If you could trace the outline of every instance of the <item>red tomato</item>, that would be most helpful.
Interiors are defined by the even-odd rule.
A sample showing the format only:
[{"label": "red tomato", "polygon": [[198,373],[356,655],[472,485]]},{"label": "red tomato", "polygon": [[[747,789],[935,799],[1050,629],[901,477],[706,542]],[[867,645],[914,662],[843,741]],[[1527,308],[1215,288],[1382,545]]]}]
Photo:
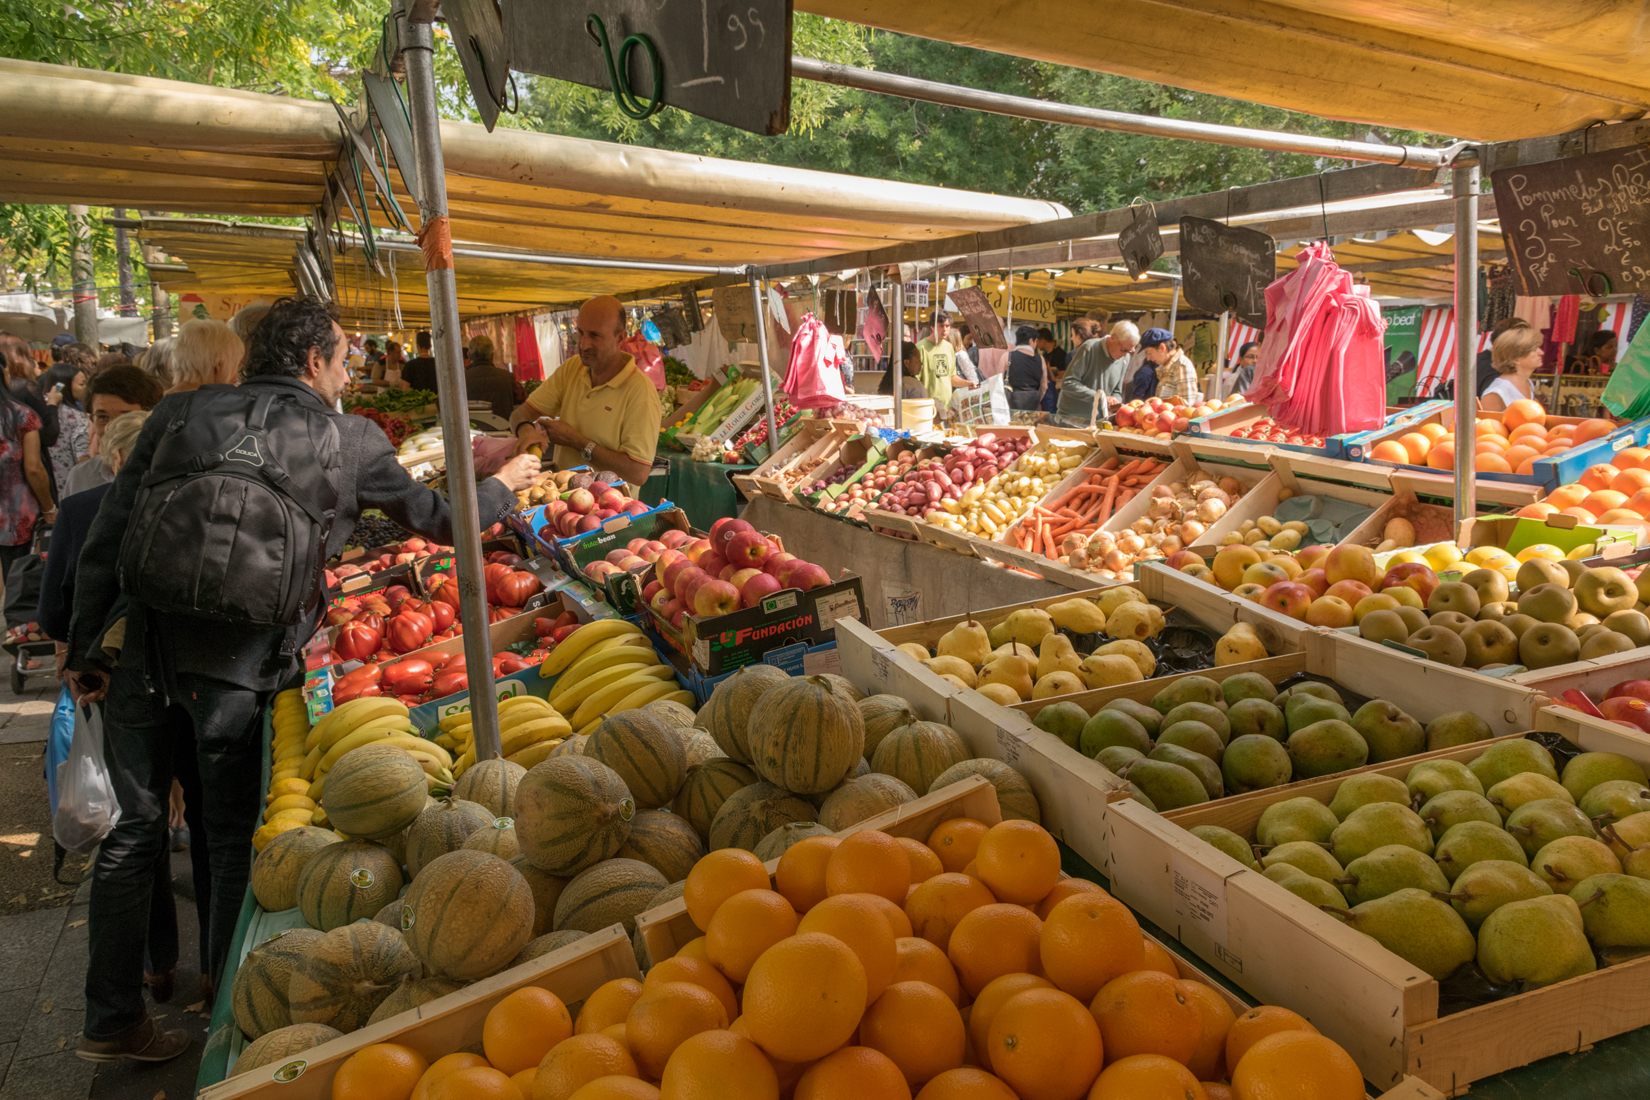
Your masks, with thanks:
[{"label": "red tomato", "polygon": [[432,617],[435,631],[441,632],[448,630],[456,619],[457,611],[455,607],[444,602],[437,601],[428,605],[427,613]]},{"label": "red tomato", "polygon": [[434,602],[443,603],[456,610],[460,607],[459,590],[457,583],[447,583],[434,588],[432,598]]},{"label": "red tomato", "polygon": [[380,631],[360,621],[354,621],[344,625],[340,630],[333,647],[335,653],[344,660],[364,660],[379,649],[382,639]]},{"label": "red tomato", "polygon": [[556,621],[543,615],[534,619],[534,632],[537,637],[548,637],[553,633],[557,626]]},{"label": "red tomato", "polygon": [[557,628],[550,636],[551,643],[558,643],[576,631],[579,624],[575,623]]},{"label": "red tomato", "polygon": [[348,682],[376,683],[380,682],[382,671],[382,665],[375,663],[367,663],[339,677],[336,683],[341,684]]},{"label": "red tomato", "polygon": [[416,658],[407,658],[387,666],[383,673],[383,685],[396,694],[401,695],[426,690],[434,680],[434,667],[427,661]]},{"label": "red tomato", "polygon": [[381,692],[380,686],[376,683],[365,681],[359,681],[349,684],[340,683],[333,688],[332,700],[335,707],[356,698],[380,696]]},{"label": "red tomato", "polygon": [[505,655],[498,665],[498,670],[501,675],[507,675],[536,667],[539,662],[512,654]]},{"label": "red tomato", "polygon": [[514,608],[506,606],[494,606],[489,608],[489,623],[496,623],[512,617],[515,612]]},{"label": "red tomato", "polygon": [[420,647],[426,643],[433,632],[433,622],[428,616],[415,612],[404,612],[393,616],[388,625],[388,640],[391,648],[400,653],[407,653]]},{"label": "red tomato", "polygon": [[382,635],[385,628],[384,616],[371,612],[364,611],[357,614],[353,621],[369,627]]},{"label": "red tomato", "polygon": [[500,602],[508,607],[517,608],[522,606],[542,589],[542,584],[535,576],[524,571],[511,571],[499,578],[495,583]]},{"label": "red tomato", "polygon": [[467,676],[463,671],[445,671],[434,680],[431,694],[433,698],[442,698],[449,695],[469,690]]}]

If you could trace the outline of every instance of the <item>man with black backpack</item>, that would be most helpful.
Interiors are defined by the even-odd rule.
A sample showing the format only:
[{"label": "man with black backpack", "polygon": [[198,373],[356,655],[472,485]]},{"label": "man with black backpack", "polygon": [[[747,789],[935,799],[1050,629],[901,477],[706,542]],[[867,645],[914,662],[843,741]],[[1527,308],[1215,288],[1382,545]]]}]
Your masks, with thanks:
[{"label": "man with black backpack", "polygon": [[[101,846],[93,874],[85,1027],[76,1053],[90,1061],[165,1061],[189,1048],[187,1031],[162,1031],[146,1011],[142,995],[144,933],[155,866],[167,843],[167,806],[175,751],[196,754],[205,796],[203,811],[213,880],[209,943],[212,986],[221,976],[250,871],[250,842],[261,811],[262,716],[274,694],[299,680],[301,647],[312,637],[324,608],[322,573],[325,561],[344,547],[363,508],[378,508],[403,527],[445,544],[455,539],[447,500],[409,477],[378,426],[332,409],[347,381],[348,341],[323,300],[280,299],[251,334],[244,382],[167,396],[154,410],[100,508],[79,561],[68,652],[70,688],[80,704],[104,697],[105,756],[118,796],[121,818]],[[503,518],[538,471],[538,459],[522,454],[477,487],[480,520],[485,527]]]}]

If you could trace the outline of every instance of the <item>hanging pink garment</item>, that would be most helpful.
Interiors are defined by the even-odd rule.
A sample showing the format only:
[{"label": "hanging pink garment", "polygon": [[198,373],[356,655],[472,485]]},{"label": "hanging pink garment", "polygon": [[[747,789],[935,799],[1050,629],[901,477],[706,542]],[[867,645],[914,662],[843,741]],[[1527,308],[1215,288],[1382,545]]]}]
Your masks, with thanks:
[{"label": "hanging pink garment", "polygon": [[648,342],[638,333],[620,340],[620,350],[632,355],[638,368],[653,382],[656,390],[662,391],[667,385],[663,367],[663,357],[655,346]]},{"label": "hanging pink garment", "polygon": [[1567,295],[1559,298],[1552,328],[1551,338],[1555,343],[1570,344],[1575,342],[1579,318],[1579,295]]},{"label": "hanging pink garment", "polygon": [[800,321],[791,344],[791,354],[782,388],[798,408],[811,409],[842,403],[847,399],[840,362],[845,355],[840,338],[831,336],[825,325],[809,312]]},{"label": "hanging pink garment", "polygon": [[1328,245],[1315,243],[1304,247],[1297,256],[1298,266],[1266,289],[1267,322],[1255,371],[1255,381],[1247,393],[1252,402],[1269,405],[1286,400],[1294,390],[1301,363],[1299,346],[1307,327],[1305,319],[1316,315],[1319,303],[1327,290],[1324,280],[1327,267],[1334,264]]},{"label": "hanging pink garment", "polygon": [[515,374],[518,381],[543,380],[544,374],[535,330],[531,318],[523,316],[516,319],[515,328],[516,357],[515,364]]}]

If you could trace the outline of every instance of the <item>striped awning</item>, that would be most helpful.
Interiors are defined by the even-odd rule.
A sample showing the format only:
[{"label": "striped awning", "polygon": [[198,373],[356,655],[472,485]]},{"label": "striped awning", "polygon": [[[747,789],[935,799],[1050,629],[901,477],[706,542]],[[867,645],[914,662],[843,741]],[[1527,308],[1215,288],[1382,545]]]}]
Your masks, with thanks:
[{"label": "striped awning", "polygon": [[[1418,393],[1427,394],[1448,377],[1453,368],[1457,342],[1455,322],[1455,311],[1452,307],[1428,308],[1423,314],[1417,369],[1420,381]],[[1482,351],[1490,347],[1490,334],[1484,333],[1478,335],[1476,351]]]},{"label": "striped awning", "polygon": [[1262,330],[1240,323],[1234,322],[1229,324],[1225,356],[1228,361],[1235,361],[1238,357],[1238,351],[1244,343],[1262,340]]}]

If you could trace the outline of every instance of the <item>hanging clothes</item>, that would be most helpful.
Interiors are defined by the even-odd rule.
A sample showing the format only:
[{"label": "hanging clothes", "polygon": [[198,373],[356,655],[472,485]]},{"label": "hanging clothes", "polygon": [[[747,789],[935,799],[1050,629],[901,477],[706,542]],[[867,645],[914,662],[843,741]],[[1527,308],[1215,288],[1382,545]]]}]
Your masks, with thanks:
[{"label": "hanging clothes", "polygon": [[1481,333],[1491,332],[1498,323],[1513,316],[1516,304],[1515,279],[1511,264],[1489,264],[1482,268],[1479,326],[1477,330]]},{"label": "hanging clothes", "polygon": [[1630,319],[1623,335],[1623,343],[1630,343],[1633,339],[1650,310],[1650,294],[1641,293],[1635,296],[1631,309]]},{"label": "hanging clothes", "polygon": [[791,345],[791,353],[786,376],[781,388],[789,395],[797,407],[806,409],[821,408],[844,402],[848,397],[844,384],[842,361],[847,357],[841,339],[829,333],[824,324],[811,312],[801,318]]},{"label": "hanging clothes", "polygon": [[545,376],[539,350],[539,346],[533,321],[530,317],[523,315],[516,318],[515,327],[516,364],[515,375],[519,381],[542,380]]},{"label": "hanging clothes", "polygon": [[1560,298],[1553,322],[1552,331],[1552,338],[1555,342],[1563,344],[1574,344],[1580,312],[1580,298],[1576,295],[1565,295]]},{"label": "hanging clothes", "polygon": [[666,385],[662,356],[657,348],[648,342],[641,334],[637,333],[620,340],[620,350],[630,354],[635,360],[637,368],[653,383],[656,390],[663,390]]},{"label": "hanging clothes", "polygon": [[1547,296],[1536,296],[1530,297],[1518,296],[1516,301],[1513,315],[1523,320],[1538,331],[1550,329],[1552,324],[1552,299]]},{"label": "hanging clothes", "polygon": [[1196,364],[1203,365],[1213,362],[1216,357],[1217,333],[1208,321],[1195,324],[1191,335],[1192,352],[1191,357]]}]

